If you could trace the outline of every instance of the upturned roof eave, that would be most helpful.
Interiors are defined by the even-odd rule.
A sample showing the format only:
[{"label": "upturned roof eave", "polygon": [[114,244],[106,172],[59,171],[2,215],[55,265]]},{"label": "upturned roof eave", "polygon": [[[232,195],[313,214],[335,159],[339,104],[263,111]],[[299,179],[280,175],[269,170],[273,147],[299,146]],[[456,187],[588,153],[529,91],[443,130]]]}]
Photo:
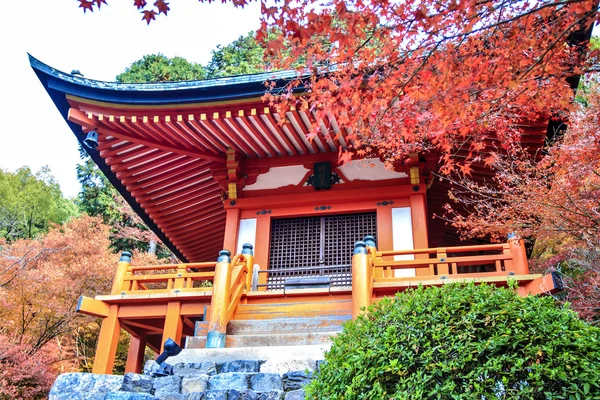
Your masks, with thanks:
[{"label": "upturned roof eave", "polygon": [[[192,103],[214,102],[262,97],[266,91],[265,82],[275,83],[275,87],[281,88],[290,81],[300,76],[296,71],[282,71],[191,81],[151,83],[124,83],[99,81],[69,74],[49,66],[29,55],[30,65],[47,88],[64,94],[102,102],[126,104],[153,105],[170,105]],[[304,91],[303,87],[299,86],[294,91]]]}]

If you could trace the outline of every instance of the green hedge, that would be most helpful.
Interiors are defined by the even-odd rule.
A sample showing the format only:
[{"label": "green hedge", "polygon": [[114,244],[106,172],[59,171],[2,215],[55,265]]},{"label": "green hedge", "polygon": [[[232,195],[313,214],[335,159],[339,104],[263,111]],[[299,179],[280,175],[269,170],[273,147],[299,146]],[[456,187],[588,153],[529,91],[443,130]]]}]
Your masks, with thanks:
[{"label": "green hedge", "polygon": [[514,290],[486,285],[467,284],[425,288],[407,291],[375,304],[354,323],[348,323],[334,343],[314,381],[307,388],[307,398],[340,400],[367,399],[566,399],[600,399],[600,329],[581,321],[574,312],[564,307],[557,307],[551,297],[519,297]]}]

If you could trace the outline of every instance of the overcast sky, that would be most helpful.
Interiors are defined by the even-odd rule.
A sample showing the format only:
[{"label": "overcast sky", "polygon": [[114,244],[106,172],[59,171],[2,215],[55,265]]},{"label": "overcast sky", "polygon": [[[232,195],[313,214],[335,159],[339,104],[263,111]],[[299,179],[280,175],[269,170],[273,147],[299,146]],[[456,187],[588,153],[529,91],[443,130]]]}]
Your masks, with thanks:
[{"label": "overcast sky", "polygon": [[161,16],[148,27],[130,0],[108,0],[109,6],[93,13],[83,13],[76,0],[4,0],[0,21],[0,100],[0,169],[12,171],[27,164],[35,172],[45,165],[49,166],[66,196],[74,197],[80,188],[76,178],[75,166],[79,161],[77,142],[30,67],[27,56],[28,52],[46,64],[66,72],[78,68],[87,78],[112,81],[126,67],[146,54],[159,52],[169,57],[182,56],[190,61],[205,63],[210,59],[210,52],[218,44],[227,44],[259,26],[259,4],[253,4],[242,10],[224,4],[202,4],[194,0],[172,0],[172,10],[167,17]]}]

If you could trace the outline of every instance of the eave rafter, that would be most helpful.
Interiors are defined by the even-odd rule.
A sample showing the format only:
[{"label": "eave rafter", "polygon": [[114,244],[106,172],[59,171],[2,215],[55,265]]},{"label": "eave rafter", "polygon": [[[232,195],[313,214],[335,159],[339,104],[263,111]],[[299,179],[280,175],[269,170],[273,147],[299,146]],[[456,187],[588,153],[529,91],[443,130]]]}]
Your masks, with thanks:
[{"label": "eave rafter", "polygon": [[96,130],[99,134],[102,133],[106,136],[111,136],[134,143],[178,154],[205,160],[218,161],[225,162],[225,156],[212,153],[188,150],[186,148],[178,147],[153,140],[134,134],[125,134],[116,131],[107,126],[101,118],[91,113],[84,113],[83,111],[71,108],[68,114],[68,120],[77,124],[88,130]]}]

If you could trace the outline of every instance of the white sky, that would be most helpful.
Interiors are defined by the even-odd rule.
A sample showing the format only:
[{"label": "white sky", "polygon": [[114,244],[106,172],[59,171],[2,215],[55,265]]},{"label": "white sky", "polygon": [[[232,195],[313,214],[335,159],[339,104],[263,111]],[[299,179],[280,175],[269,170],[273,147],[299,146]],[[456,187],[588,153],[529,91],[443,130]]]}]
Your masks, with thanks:
[{"label": "white sky", "polygon": [[84,15],[76,0],[4,0],[0,21],[0,168],[12,171],[27,164],[35,172],[45,165],[49,166],[66,196],[75,197],[79,190],[75,167],[79,160],[77,141],[28,64],[27,52],[46,64],[66,72],[78,68],[87,78],[110,81],[132,63],[146,54],[159,52],[169,57],[181,56],[190,61],[205,63],[210,59],[210,52],[218,44],[227,44],[259,26],[260,6],[255,3],[242,10],[227,4],[202,4],[194,0],[171,0],[172,9],[166,19],[163,14],[147,26],[131,0],[108,0],[109,6]]}]

